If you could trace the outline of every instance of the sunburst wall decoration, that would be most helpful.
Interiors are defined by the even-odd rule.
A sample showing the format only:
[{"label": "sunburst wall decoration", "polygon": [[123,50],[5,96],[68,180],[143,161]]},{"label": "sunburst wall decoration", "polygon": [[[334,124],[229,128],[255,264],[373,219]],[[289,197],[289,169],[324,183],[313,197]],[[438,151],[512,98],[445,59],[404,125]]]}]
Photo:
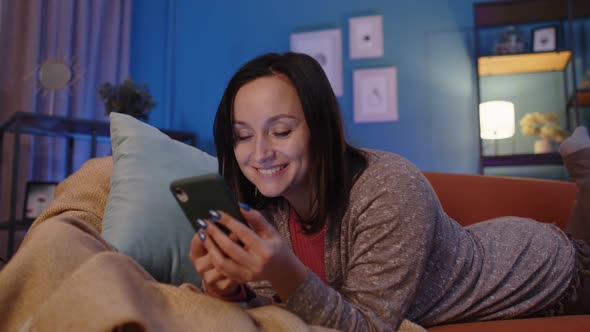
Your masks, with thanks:
[{"label": "sunburst wall decoration", "polygon": [[62,57],[49,58],[43,61],[24,77],[24,80],[32,82],[32,89],[35,89],[37,94],[40,94],[44,97],[49,96],[51,99],[49,104],[50,108],[49,114],[54,114],[53,110],[54,104],[53,100],[56,92],[63,92],[72,95],[77,85],[83,74],[78,62],[77,57],[61,56]]}]

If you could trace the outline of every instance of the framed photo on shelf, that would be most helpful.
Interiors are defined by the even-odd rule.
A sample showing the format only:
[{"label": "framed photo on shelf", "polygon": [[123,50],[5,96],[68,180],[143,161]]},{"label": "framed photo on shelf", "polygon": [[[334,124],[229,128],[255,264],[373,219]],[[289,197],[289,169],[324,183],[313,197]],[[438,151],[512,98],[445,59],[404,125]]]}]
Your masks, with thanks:
[{"label": "framed photo on shelf", "polygon": [[354,123],[360,123],[375,122],[398,121],[398,115],[397,76],[397,67],[382,67],[384,68],[365,69],[355,70],[353,74],[354,98]]},{"label": "framed photo on shelf", "polygon": [[557,26],[556,25],[552,26],[549,26],[537,28],[532,30],[532,52],[538,52],[555,51],[557,48]]},{"label": "framed photo on shelf", "polygon": [[336,96],[343,96],[343,79],[342,56],[342,34],[340,29],[323,30],[310,32],[294,33],[290,35],[290,49],[292,52],[303,53],[313,57],[322,67],[332,87]]},{"label": "framed photo on shelf", "polygon": [[350,58],[354,59],[382,57],[384,54],[383,27],[383,19],[382,15],[374,15],[372,16],[354,17],[349,19],[349,44]]},{"label": "framed photo on shelf", "polygon": [[47,209],[54,196],[55,190],[57,186],[58,182],[48,182],[28,181],[26,187],[26,191],[24,204],[23,219],[29,221],[36,219],[39,216]]}]

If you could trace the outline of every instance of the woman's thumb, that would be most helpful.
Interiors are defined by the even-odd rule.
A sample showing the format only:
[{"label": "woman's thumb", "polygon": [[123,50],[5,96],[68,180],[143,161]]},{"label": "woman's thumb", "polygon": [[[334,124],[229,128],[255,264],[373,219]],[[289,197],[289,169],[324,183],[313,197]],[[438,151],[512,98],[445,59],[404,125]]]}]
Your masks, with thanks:
[{"label": "woman's thumb", "polygon": [[244,216],[248,223],[255,232],[260,235],[264,234],[268,234],[272,230],[272,226],[268,222],[264,216],[258,211],[251,208],[244,203],[240,202],[239,204],[240,206],[242,215]]}]

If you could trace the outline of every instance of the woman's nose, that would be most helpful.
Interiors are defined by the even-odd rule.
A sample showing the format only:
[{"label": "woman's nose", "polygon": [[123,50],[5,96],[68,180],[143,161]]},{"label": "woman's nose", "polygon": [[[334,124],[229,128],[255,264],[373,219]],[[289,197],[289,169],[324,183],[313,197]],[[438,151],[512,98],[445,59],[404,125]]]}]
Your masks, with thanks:
[{"label": "woman's nose", "polygon": [[265,138],[261,138],[257,140],[255,148],[255,158],[258,163],[263,163],[268,161],[272,159],[274,155],[271,142],[267,141],[269,140]]}]

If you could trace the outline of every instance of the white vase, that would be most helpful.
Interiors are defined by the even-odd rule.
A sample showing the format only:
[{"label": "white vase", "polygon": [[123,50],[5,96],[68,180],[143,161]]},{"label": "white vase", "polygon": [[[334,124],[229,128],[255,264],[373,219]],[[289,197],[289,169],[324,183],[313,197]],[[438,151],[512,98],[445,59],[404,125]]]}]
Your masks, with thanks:
[{"label": "white vase", "polygon": [[536,140],[534,144],[534,152],[535,154],[546,153],[550,153],[555,151],[555,145],[553,141],[549,139],[545,138],[541,138],[543,139]]}]

